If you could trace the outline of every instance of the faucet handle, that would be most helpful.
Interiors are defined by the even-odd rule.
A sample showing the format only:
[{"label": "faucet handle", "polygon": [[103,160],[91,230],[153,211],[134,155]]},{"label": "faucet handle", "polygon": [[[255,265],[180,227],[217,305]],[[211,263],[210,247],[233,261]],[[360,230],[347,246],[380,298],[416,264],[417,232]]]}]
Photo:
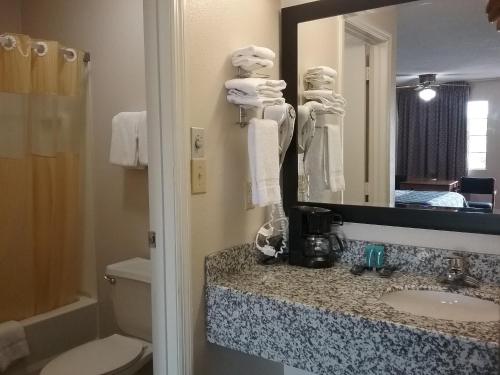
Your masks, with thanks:
[{"label": "faucet handle", "polygon": [[448,270],[451,270],[461,272],[465,272],[467,265],[467,261],[465,257],[457,254],[453,255],[455,256],[451,256],[444,258],[447,260],[448,264]]}]

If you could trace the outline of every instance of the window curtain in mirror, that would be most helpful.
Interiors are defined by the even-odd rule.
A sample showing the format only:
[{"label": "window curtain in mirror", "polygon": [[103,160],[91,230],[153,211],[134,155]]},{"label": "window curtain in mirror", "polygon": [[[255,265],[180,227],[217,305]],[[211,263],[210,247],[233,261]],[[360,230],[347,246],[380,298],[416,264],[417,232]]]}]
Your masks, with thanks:
[{"label": "window curtain in mirror", "polygon": [[83,61],[83,52],[77,51],[74,61],[64,56],[57,41],[43,41],[47,47],[46,54],[40,55],[31,49],[32,43],[37,41],[25,35],[8,34],[16,38],[16,46],[12,49],[0,48],[0,321],[22,319],[45,312],[75,301],[79,290],[81,273],[82,223],[82,180],[85,121],[86,117],[86,71]]},{"label": "window curtain in mirror", "polygon": [[457,180],[461,177],[466,175],[467,167],[466,163],[467,153],[467,104],[470,93],[470,85],[466,82],[452,82],[458,86],[440,86],[436,88],[437,92],[436,98],[430,102],[426,102],[420,99],[417,92],[412,88],[397,89],[398,128],[397,139],[397,175],[401,176],[423,178],[433,178],[451,180]]}]

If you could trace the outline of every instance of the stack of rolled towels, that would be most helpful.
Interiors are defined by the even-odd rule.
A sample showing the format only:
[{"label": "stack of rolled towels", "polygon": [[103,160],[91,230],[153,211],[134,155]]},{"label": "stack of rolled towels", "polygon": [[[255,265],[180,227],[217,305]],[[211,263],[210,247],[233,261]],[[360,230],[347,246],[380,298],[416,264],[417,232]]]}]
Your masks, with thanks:
[{"label": "stack of rolled towels", "polygon": [[254,45],[250,45],[239,49],[233,52],[232,58],[232,62],[233,66],[238,67],[248,72],[252,72],[260,69],[267,68],[272,68],[274,65],[275,53],[271,50],[269,48],[256,46]]},{"label": "stack of rolled towels", "polygon": [[331,114],[344,115],[346,102],[342,95],[335,93],[333,86],[338,73],[333,68],[326,66],[317,66],[308,69],[304,77],[305,87],[304,98],[309,101],[304,104],[319,113],[327,113]]},{"label": "stack of rolled towels", "polygon": [[261,107],[284,104],[285,100],[283,96],[282,90],[286,88],[286,83],[282,80],[276,80],[260,78],[239,78],[226,81],[225,86],[228,91],[227,94],[227,98],[228,102],[248,108],[251,107]]}]

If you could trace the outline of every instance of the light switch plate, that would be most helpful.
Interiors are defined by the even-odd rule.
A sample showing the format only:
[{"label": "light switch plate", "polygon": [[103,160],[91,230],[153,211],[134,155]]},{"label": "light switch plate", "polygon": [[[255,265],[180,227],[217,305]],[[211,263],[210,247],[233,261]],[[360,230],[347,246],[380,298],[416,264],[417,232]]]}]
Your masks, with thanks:
[{"label": "light switch plate", "polygon": [[201,158],[205,158],[205,139],[204,128],[191,127],[191,159]]},{"label": "light switch plate", "polygon": [[191,188],[192,194],[201,194],[207,192],[206,181],[207,178],[206,173],[207,173],[206,168],[206,159],[193,159],[191,162]]}]

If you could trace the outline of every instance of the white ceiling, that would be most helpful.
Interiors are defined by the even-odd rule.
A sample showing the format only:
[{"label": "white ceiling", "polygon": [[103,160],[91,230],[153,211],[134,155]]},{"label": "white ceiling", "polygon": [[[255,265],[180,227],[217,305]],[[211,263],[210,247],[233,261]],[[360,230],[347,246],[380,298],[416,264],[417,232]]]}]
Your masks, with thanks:
[{"label": "white ceiling", "polygon": [[432,73],[438,73],[438,81],[491,79],[500,77],[500,33],[495,32],[495,27],[488,23],[485,11],[487,0],[423,0],[398,6],[398,32],[397,69],[398,75],[412,75],[408,77],[398,77],[399,84],[408,82],[419,74]]}]

